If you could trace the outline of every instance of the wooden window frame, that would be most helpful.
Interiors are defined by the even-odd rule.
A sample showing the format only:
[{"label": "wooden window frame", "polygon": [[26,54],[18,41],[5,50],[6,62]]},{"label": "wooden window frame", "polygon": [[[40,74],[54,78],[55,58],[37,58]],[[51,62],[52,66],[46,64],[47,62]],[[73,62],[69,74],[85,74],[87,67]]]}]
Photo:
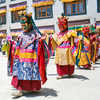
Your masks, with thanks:
[{"label": "wooden window frame", "polygon": [[[12,23],[17,23],[17,22],[20,22],[20,18],[18,14],[19,11],[23,11],[23,10],[16,10],[16,11],[13,11],[11,12],[11,21]],[[16,16],[16,12],[17,12],[17,14],[18,16]],[[13,19],[13,17],[16,17],[16,18]],[[13,14],[14,12],[15,14]],[[17,17],[19,18],[17,19]],[[15,20],[16,19],[16,20]]]},{"label": "wooden window frame", "polygon": [[0,25],[6,24],[6,13],[2,13],[1,15],[0,13],[0,16],[2,20],[0,20]]},{"label": "wooden window frame", "polygon": [[[35,7],[35,19],[41,19],[52,18],[53,16],[52,5],[49,5],[47,6]],[[42,16],[42,9],[46,8],[44,9],[46,9],[46,16]],[[51,10],[50,14],[51,12],[51,16],[47,16],[47,9],[50,8]],[[39,13],[37,13],[40,9],[41,13],[41,17],[39,17]]]},{"label": "wooden window frame", "polygon": [[[64,13],[67,17],[68,16],[81,15],[86,14],[86,0],[81,0],[72,2],[66,3],[64,3]],[[73,13],[73,10],[72,5],[74,4],[78,4],[76,5],[80,4],[80,2],[83,2],[83,12],[79,12],[79,11],[79,7],[77,5],[77,10],[78,12],[76,13],[77,12]],[[67,15],[66,7],[67,8],[66,6],[69,4],[71,7],[71,14],[69,14]]]},{"label": "wooden window frame", "polygon": [[[16,18],[20,16],[16,16],[18,12],[19,11],[12,11],[11,14],[11,22],[14,23],[19,22],[19,20],[18,22],[19,18]],[[16,12],[17,12],[17,13],[16,14]],[[15,17],[15,18],[14,19],[14,17]]]}]

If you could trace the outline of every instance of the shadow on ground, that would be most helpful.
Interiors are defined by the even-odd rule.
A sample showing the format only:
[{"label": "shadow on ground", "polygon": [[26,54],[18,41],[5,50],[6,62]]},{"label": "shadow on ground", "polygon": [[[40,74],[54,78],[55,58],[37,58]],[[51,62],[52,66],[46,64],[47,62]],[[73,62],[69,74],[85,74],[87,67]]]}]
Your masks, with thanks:
[{"label": "shadow on ground", "polygon": [[100,68],[100,66],[94,66],[94,68]]},{"label": "shadow on ground", "polygon": [[57,74],[48,74],[48,76],[57,76]]},{"label": "shadow on ground", "polygon": [[89,80],[89,78],[85,76],[81,75],[77,75],[75,74],[71,76],[65,76],[62,78],[60,79],[74,79],[72,78],[81,79],[83,82],[85,80]]},{"label": "shadow on ground", "polygon": [[[48,96],[57,97],[58,95],[57,96],[57,91],[53,89],[47,88],[42,88],[40,92],[35,92],[23,93],[23,94],[22,98],[24,95],[24,97],[28,97],[29,98],[39,96],[37,97],[41,96],[48,97]],[[12,99],[17,99],[21,97],[12,97],[14,98]]]},{"label": "shadow on ground", "polygon": [[[67,79],[65,78],[69,79],[76,78],[77,79],[81,79],[82,81],[87,80],[89,80],[89,78],[85,76],[81,75],[72,74],[74,75],[70,76],[67,75],[61,78],[62,79]],[[48,74],[48,76],[59,76],[56,74]]]},{"label": "shadow on ground", "polygon": [[76,70],[82,70],[91,71],[91,69],[83,68],[76,68]]}]

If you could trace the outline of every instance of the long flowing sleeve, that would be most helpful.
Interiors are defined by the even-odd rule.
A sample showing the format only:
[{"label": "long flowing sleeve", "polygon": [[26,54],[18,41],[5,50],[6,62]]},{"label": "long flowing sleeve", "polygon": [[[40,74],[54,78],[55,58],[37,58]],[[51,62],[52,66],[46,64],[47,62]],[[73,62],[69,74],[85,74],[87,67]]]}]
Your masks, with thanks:
[{"label": "long flowing sleeve", "polygon": [[[49,57],[49,53],[42,39],[40,42],[39,40],[38,51],[38,62],[40,75],[41,76],[42,84],[44,84],[45,83],[47,79],[46,72],[46,67],[49,60],[48,61]],[[48,53],[47,54],[47,55],[44,54]],[[45,51],[45,49],[46,49],[46,50]],[[47,56],[47,57],[46,58],[46,56]]]}]

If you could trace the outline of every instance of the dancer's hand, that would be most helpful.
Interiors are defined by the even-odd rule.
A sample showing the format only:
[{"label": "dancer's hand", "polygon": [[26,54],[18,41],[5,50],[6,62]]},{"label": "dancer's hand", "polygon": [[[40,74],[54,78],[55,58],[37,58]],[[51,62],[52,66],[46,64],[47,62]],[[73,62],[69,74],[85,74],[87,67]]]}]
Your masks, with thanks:
[{"label": "dancer's hand", "polygon": [[39,39],[41,40],[45,40],[46,39],[46,35],[44,35]]},{"label": "dancer's hand", "polygon": [[82,36],[81,35],[78,37],[81,41],[82,40]]}]

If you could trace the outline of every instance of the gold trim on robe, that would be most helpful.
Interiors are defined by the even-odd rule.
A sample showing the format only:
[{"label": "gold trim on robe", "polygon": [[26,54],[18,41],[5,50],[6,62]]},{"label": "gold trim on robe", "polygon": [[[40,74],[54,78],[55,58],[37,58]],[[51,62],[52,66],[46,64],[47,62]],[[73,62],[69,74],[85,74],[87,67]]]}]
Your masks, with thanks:
[{"label": "gold trim on robe", "polygon": [[63,65],[74,65],[75,63],[72,55],[71,48],[56,48],[55,62],[56,64]]},{"label": "gold trim on robe", "polygon": [[79,59],[80,59],[79,64],[77,65],[82,66],[89,64],[91,57],[90,51],[88,45],[89,47],[90,43],[90,40],[85,37],[84,38],[84,44],[87,48],[88,47],[88,52],[83,52],[81,51]]},{"label": "gold trim on robe", "polygon": [[[81,55],[80,60],[78,65],[81,66],[83,66],[89,64],[88,60],[91,61],[90,60],[90,56],[91,58],[90,53],[82,52],[81,51]],[[88,56],[88,59],[87,58]]]},{"label": "gold trim on robe", "polygon": [[67,48],[59,48],[60,45],[65,41],[69,41],[69,38],[74,37],[78,36],[77,35],[76,31],[71,31],[73,30],[69,31],[62,36],[60,37],[59,38],[58,34],[55,34],[52,36],[53,38],[51,42],[52,43],[52,47],[53,45],[55,49],[56,48],[55,62],[56,64],[63,65],[75,65],[75,61],[73,57],[71,47]]}]

